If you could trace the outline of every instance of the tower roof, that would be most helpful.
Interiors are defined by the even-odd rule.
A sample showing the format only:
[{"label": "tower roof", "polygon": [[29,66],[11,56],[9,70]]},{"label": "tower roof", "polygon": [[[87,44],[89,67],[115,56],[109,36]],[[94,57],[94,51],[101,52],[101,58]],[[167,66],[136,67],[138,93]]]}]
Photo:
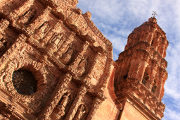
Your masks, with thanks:
[{"label": "tower roof", "polygon": [[167,78],[167,70],[166,72],[167,63],[165,59],[167,46],[168,46],[168,41],[167,41],[165,32],[161,29],[157,23],[157,19],[154,17],[148,18],[148,20],[138,27],[134,29],[132,33],[128,37],[127,44],[124,51],[120,54],[118,60],[116,61],[117,67],[116,65],[115,84],[115,92],[120,102],[125,98],[129,98],[133,104],[140,105],[140,109],[144,112],[147,107],[147,115],[151,116],[151,120],[159,120],[163,117],[164,105],[161,101],[164,94],[164,84]]},{"label": "tower roof", "polygon": [[133,30],[133,32],[128,36],[128,40],[127,44],[125,48],[125,50],[127,50],[136,46],[143,43],[148,45],[150,48],[154,49],[154,51],[158,52],[159,55],[164,58],[166,56],[166,52],[165,52],[167,48],[168,44],[168,42],[166,38],[166,34],[160,27],[157,23],[157,19],[154,17],[152,17],[148,19],[149,20],[145,22],[141,25]]}]

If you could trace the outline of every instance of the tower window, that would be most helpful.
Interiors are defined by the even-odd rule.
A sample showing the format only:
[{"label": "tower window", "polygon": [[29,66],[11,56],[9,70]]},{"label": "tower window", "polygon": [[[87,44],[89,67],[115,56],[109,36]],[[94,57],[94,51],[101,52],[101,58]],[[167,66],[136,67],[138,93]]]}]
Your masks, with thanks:
[{"label": "tower window", "polygon": [[149,74],[148,76],[147,72],[145,72],[144,77],[142,81],[143,84],[146,85],[149,79]]},{"label": "tower window", "polygon": [[157,86],[153,86],[151,91],[154,93],[156,92],[156,90]]},{"label": "tower window", "polygon": [[20,69],[18,70],[13,72],[12,79],[13,84],[18,93],[24,95],[30,95],[36,92],[37,88],[37,82],[34,76],[30,71],[22,69]]}]

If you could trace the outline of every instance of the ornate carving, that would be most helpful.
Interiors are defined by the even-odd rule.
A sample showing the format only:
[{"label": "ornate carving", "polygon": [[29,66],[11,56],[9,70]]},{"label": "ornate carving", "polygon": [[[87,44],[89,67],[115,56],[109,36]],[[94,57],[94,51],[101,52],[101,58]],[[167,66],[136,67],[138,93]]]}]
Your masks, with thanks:
[{"label": "ornate carving", "polygon": [[51,41],[52,44],[53,42],[54,46],[55,47],[61,48],[62,43],[63,45],[64,39],[63,38],[64,34],[62,33],[60,33],[56,34],[56,33],[52,36]]},{"label": "ornate carving", "polygon": [[[52,95],[47,104],[47,105],[40,115],[39,118],[43,119],[44,120],[49,119],[50,116],[56,106],[61,98],[62,98],[63,94],[66,93],[67,89],[67,86],[70,81],[71,81],[72,77],[70,74],[66,74],[65,76],[64,74],[64,77],[62,81],[59,81],[57,85],[56,86],[55,90],[54,90]],[[67,99],[64,99],[64,103],[62,104],[65,104],[66,100]]]},{"label": "ornate carving", "polygon": [[87,109],[85,105],[83,104],[81,104],[78,108],[78,109],[73,119],[74,120],[83,120],[84,117],[87,111]]},{"label": "ornate carving", "polygon": [[[1,19],[3,20],[0,20],[0,26],[1,30],[0,28],[0,33],[4,33],[4,30],[7,29],[8,25],[9,25],[9,21],[5,19]],[[2,35],[0,35],[1,37],[2,39]]]},{"label": "ornate carving", "polygon": [[81,76],[85,73],[87,64],[87,59],[85,58],[86,59],[82,59],[79,63],[77,69],[78,71],[77,76]]},{"label": "ornate carving", "polygon": [[8,42],[3,38],[1,38],[0,41],[0,56],[2,53],[8,45]]},{"label": "ornate carving", "polygon": [[147,72],[146,73],[145,71],[144,76],[142,80],[142,83],[146,86],[150,80],[150,78]]},{"label": "ornate carving", "polygon": [[53,110],[58,111],[53,113],[52,112],[52,117],[53,115],[57,118],[55,119],[61,119],[63,115],[64,116],[65,115],[66,107],[70,99],[70,93],[68,92],[66,92],[62,97],[59,102],[55,109]]},{"label": "ornate carving", "polygon": [[37,36],[37,39],[41,39],[47,34],[50,29],[49,23],[47,22],[45,22],[37,29],[35,35],[36,33],[35,39]]},{"label": "ornate carving", "polygon": [[29,10],[25,12],[22,16],[19,17],[18,22],[20,24],[22,24],[26,26],[30,24],[34,18],[36,14],[36,10],[32,8],[29,9]]},{"label": "ornate carving", "polygon": [[82,100],[87,91],[87,88],[85,86],[81,86],[81,88],[80,88],[78,93],[73,103],[72,104],[72,105],[69,112],[68,113],[65,119],[66,120],[73,120],[74,116],[75,116],[79,106],[82,102]]},{"label": "ornate carving", "polygon": [[3,35],[2,37],[0,33],[0,57],[6,52],[13,43],[15,40],[12,38],[8,38],[11,36],[7,35]]},{"label": "ornate carving", "polygon": [[72,56],[74,52],[73,48],[71,47],[69,47],[67,51],[62,55],[61,60],[64,64],[68,64],[71,60]]}]

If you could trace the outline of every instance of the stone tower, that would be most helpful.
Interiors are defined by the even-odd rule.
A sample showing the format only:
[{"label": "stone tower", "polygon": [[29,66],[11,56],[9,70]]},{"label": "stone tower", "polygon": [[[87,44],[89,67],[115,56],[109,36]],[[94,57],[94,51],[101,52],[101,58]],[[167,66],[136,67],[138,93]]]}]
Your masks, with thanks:
[{"label": "stone tower", "polygon": [[146,22],[140,26],[134,29],[134,31],[129,35],[127,44],[124,51],[120,54],[118,59],[116,62],[116,70],[115,77],[114,81],[115,93],[117,97],[117,104],[119,104],[121,111],[119,116],[120,120],[126,120],[124,119],[133,120],[159,120],[163,117],[163,113],[165,106],[161,101],[164,94],[164,84],[167,78],[167,70],[166,72],[167,63],[165,59],[167,46],[168,46],[168,42],[166,36],[164,32],[157,24],[156,18],[152,17]]},{"label": "stone tower", "polygon": [[124,119],[133,120],[138,116],[137,120],[159,120],[163,117],[164,105],[160,102],[164,93],[164,83],[167,77],[167,73],[165,69],[167,64],[164,59],[168,43],[165,34],[157,24],[155,18],[151,18],[141,26],[135,29],[133,33],[129,36],[125,51],[121,53],[118,60],[115,63],[112,58],[112,43],[104,37],[91,20],[91,16],[90,12],[83,14],[81,10],[76,7],[77,0],[1,0],[0,7],[0,120],[126,120]]}]

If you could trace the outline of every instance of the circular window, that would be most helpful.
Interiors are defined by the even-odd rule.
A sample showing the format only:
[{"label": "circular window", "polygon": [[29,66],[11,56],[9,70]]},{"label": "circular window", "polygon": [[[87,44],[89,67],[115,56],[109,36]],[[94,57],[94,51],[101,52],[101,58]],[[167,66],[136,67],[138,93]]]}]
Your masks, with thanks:
[{"label": "circular window", "polygon": [[37,82],[33,74],[31,74],[33,73],[27,70],[20,69],[18,70],[13,72],[12,79],[13,84],[15,88],[19,94],[28,95],[30,95],[36,92],[37,88]]}]

